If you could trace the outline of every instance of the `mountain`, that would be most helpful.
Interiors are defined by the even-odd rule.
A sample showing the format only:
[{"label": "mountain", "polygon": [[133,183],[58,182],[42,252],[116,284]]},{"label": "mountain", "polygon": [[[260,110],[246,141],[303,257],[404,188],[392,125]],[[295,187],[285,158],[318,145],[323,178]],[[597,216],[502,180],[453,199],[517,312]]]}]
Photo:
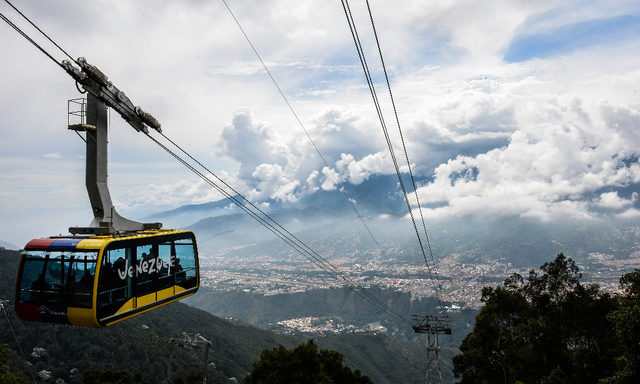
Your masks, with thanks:
[{"label": "mountain", "polygon": [[[459,264],[474,263],[487,259],[500,260],[519,268],[537,267],[562,252],[578,261],[586,260],[592,252],[613,255],[615,259],[627,259],[640,249],[640,226],[636,221],[606,220],[541,222],[535,219],[515,217],[487,217],[426,221],[431,248],[436,260],[452,255]],[[411,221],[399,215],[384,215],[363,217],[367,227],[350,211],[335,215],[317,206],[310,206],[303,210],[293,209],[270,214],[273,219],[321,255],[330,260],[334,257],[359,254],[368,257],[378,249],[378,243],[388,257],[415,264],[422,263],[423,258]],[[204,255],[227,255],[240,258],[261,255],[284,259],[295,253],[288,245],[249,216],[243,213],[205,219],[187,227],[197,235],[200,252]],[[424,233],[420,227],[420,232],[424,243]]]},{"label": "mountain", "polygon": [[[357,186],[346,182],[343,186],[345,191],[360,213],[364,215],[391,214],[407,209],[395,175],[379,175],[371,177]],[[343,192],[338,190],[327,191],[319,190],[309,195],[305,196],[294,202],[284,202],[274,199],[270,199],[256,203],[264,212],[269,214],[291,210],[297,210],[302,211],[310,207],[321,210],[328,214],[340,216],[353,213],[352,209]],[[171,210],[159,212],[140,219],[145,222],[166,222],[172,227],[185,227],[206,218],[236,214],[245,214],[227,198],[218,201],[201,204],[189,204]],[[233,197],[242,202],[242,198],[237,195]]]},{"label": "mountain", "polygon": [[184,205],[171,210],[159,212],[146,217],[142,218],[141,222],[164,222],[171,223],[171,228],[179,227],[183,227],[205,218],[223,215],[227,214],[231,201],[227,199],[201,204],[194,204]]},{"label": "mountain", "polygon": [[[562,252],[579,261],[592,253],[612,254],[616,258],[628,258],[631,253],[640,249],[640,238],[634,228],[639,228],[638,221],[608,218],[586,220],[572,219],[545,221],[517,216],[495,216],[487,215],[481,218],[471,216],[442,219],[427,219],[425,223],[435,259],[452,255],[461,263],[470,263],[484,258],[501,259],[518,267],[536,267]],[[344,183],[344,188],[360,216],[356,214],[341,190],[317,191],[294,202],[281,202],[273,199],[261,203],[260,208],[280,225],[315,249],[330,250],[326,257],[359,251],[371,251],[377,249],[379,244],[384,250],[399,249],[405,251],[400,255],[392,255],[416,262],[422,258],[414,227],[407,217],[407,209],[395,175],[371,177],[359,185]],[[240,257],[251,257],[258,254],[289,255],[292,249],[253,218],[226,200],[198,205],[189,205],[150,216],[144,221],[164,221],[172,227],[182,226],[193,231],[198,238],[200,250],[204,254],[219,255],[230,254]],[[599,192],[616,192],[621,196],[630,198],[636,194],[635,185],[614,190],[610,188]],[[418,223],[419,230],[425,241],[422,225]],[[429,179],[417,180],[417,184],[425,183]],[[594,200],[597,194],[584,197]],[[640,199],[635,199],[633,204],[640,205]],[[342,243],[344,248],[335,247],[336,243]]]},{"label": "mountain", "polygon": [[[358,293],[346,288],[318,289],[299,293],[265,296],[261,294],[236,290],[230,291],[205,288],[183,301],[188,304],[223,318],[234,318],[259,327],[271,329],[276,322],[297,318],[313,317],[321,319],[338,319],[344,323],[364,328],[369,324],[378,324],[386,328],[386,333],[396,339],[416,342],[420,339],[409,325],[383,312],[360,297]],[[392,290],[382,290],[376,287],[370,287],[369,293],[395,311],[409,318],[415,314],[437,313],[437,301],[433,298],[412,299],[411,294]],[[452,337],[449,341],[452,347],[457,347],[470,330],[469,324],[473,324],[477,310],[464,310],[451,315]]]},{"label": "mountain", "polygon": [[13,244],[0,240],[0,248],[10,249],[17,250],[22,248],[17,246],[16,246]]},{"label": "mountain", "polygon": [[[249,326],[235,324],[179,302],[171,304],[103,329],[97,329],[25,322],[15,319],[11,308],[7,308],[8,318],[0,323],[0,340],[12,350],[10,357],[14,362],[13,369],[20,371],[26,377],[31,377],[24,359],[18,351],[23,351],[33,375],[39,377],[50,376],[50,381],[61,380],[69,384],[79,384],[83,371],[100,369],[123,370],[140,373],[144,379],[156,384],[165,381],[169,366],[176,376],[186,377],[189,373],[203,371],[204,350],[185,349],[168,343],[169,338],[182,338],[184,333],[199,334],[211,342],[208,373],[213,382],[231,383],[233,377],[240,381],[252,368],[252,363],[258,360],[261,351],[282,345],[290,349],[304,342],[301,338],[279,335]],[[422,383],[426,364],[424,352],[419,344],[400,341],[381,334],[365,333],[323,338],[316,340],[319,348],[337,350],[345,354],[347,365],[370,376],[375,383],[396,383],[400,377],[403,383]],[[13,300],[16,273],[20,256],[18,252],[0,249],[0,298]]]}]

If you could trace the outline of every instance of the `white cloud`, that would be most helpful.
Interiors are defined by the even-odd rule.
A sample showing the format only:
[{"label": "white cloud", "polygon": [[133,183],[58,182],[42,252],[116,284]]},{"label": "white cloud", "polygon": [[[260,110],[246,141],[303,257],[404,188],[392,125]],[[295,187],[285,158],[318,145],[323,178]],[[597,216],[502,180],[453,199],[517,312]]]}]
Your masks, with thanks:
[{"label": "white cloud", "polygon": [[[222,199],[224,196],[202,180],[194,182],[183,180],[172,184],[148,184],[146,188],[133,191],[128,191],[121,194],[114,198],[114,206],[121,212],[131,211],[135,212],[141,208],[163,210],[172,208],[186,204],[199,204]],[[209,175],[209,179],[215,179]]]},{"label": "white cloud", "polygon": [[622,219],[636,219],[640,218],[640,210],[638,210],[634,208],[631,208],[617,215],[617,217],[621,218]]},{"label": "white cloud", "polygon": [[[331,191],[339,183],[349,182],[358,185],[373,174],[394,172],[388,155],[385,151],[372,153],[382,146],[366,134],[366,130],[371,128],[371,124],[355,112],[333,108],[312,117],[306,129],[314,143],[312,143],[299,127],[299,133],[286,135],[278,133],[271,125],[255,119],[253,112],[247,108],[241,108],[235,113],[231,124],[226,126],[219,140],[215,146],[217,154],[237,161],[240,165],[239,171],[232,177],[238,185],[242,185],[242,193],[247,194],[254,202],[271,198],[283,201],[295,201],[300,197],[313,192],[320,188]],[[322,158],[315,149],[321,150]]]},{"label": "white cloud", "polygon": [[614,191],[600,194],[600,198],[595,201],[595,204],[601,207],[606,208],[617,210],[621,210],[630,206],[638,199],[638,194],[633,192],[632,199],[624,199],[619,197],[617,192]]},{"label": "white cloud", "polygon": [[620,199],[615,192],[601,194],[599,200],[592,203],[585,201],[585,197],[604,186],[627,186],[638,182],[638,157],[628,157],[637,154],[637,136],[629,135],[630,127],[636,124],[638,111],[627,106],[612,107],[608,102],[600,103],[600,116],[592,116],[582,109],[580,98],[569,95],[547,97],[543,100],[518,97],[515,103],[518,129],[511,133],[509,145],[474,156],[460,156],[437,167],[434,181],[419,190],[421,203],[447,203],[444,207],[431,210],[430,215],[453,215],[457,216],[491,214],[518,215],[524,217],[536,217],[547,220],[557,217],[568,217],[586,218],[595,216],[591,208],[622,208],[631,205],[633,201]]},{"label": "white cloud", "polygon": [[[462,0],[423,1],[407,0],[400,6],[392,2],[370,2],[413,170],[419,177],[436,177],[420,190],[422,200],[443,206],[428,213],[450,215],[505,213],[547,218],[559,215],[589,216],[599,209],[633,217],[628,197],[605,195],[603,191],[640,182],[639,143],[640,40],[634,35],[617,36],[605,44],[596,44],[521,62],[505,63],[502,58],[516,37],[542,35],[585,22],[628,15],[638,17],[636,1],[500,1],[470,3]],[[160,119],[165,133],[241,192],[258,199],[273,198],[289,202],[320,189],[329,190],[337,187],[329,168],[340,182],[360,183],[375,174],[392,174],[394,170],[340,4],[309,0],[298,2],[275,0],[229,4],[327,162],[321,160],[222,2],[193,2],[153,1],[121,2],[69,0],[64,7],[55,2],[40,0],[19,5],[27,15],[73,56],[86,56],[137,104]],[[53,167],[59,160],[76,159],[84,152],[84,143],[67,131],[66,100],[79,96],[72,79],[22,38],[3,24],[1,75],[0,132],[5,149],[0,157],[0,207],[12,206],[12,196],[22,195],[23,205],[32,204],[34,215],[20,231],[12,224],[0,225],[0,239],[21,243],[4,235],[30,231],[40,212],[53,206],[75,208],[84,187],[81,165]],[[113,192],[118,208],[159,210],[181,204],[205,202],[222,198],[206,184],[165,164],[165,154],[112,113],[110,172]],[[364,4],[353,4],[353,9],[398,160],[404,157]],[[59,59],[65,58],[4,4],[0,10],[46,46]],[[4,208],[0,223],[17,223],[18,212]],[[45,181],[39,169],[48,169]],[[30,164],[27,170],[14,164]]]}]

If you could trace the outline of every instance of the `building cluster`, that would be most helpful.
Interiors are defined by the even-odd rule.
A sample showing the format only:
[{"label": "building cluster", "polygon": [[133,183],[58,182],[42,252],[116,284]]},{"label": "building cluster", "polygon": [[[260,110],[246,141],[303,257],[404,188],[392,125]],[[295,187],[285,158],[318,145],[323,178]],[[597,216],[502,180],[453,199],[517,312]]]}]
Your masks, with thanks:
[{"label": "building cluster", "polygon": [[[376,256],[366,259],[359,255],[330,260],[354,285],[365,288],[374,287],[408,293],[412,300],[433,296],[440,291],[449,311],[467,308],[480,308],[482,304],[480,300],[482,288],[486,286],[497,286],[514,273],[518,273],[526,277],[530,268],[514,268],[504,260],[494,260],[486,257],[476,264],[455,262],[459,255],[452,255],[439,261],[436,268],[429,268],[425,265],[415,265],[392,259]],[[227,257],[204,257],[201,273],[202,286],[222,290],[239,290],[267,296],[298,293],[314,289],[325,289],[344,286],[328,273],[305,259],[295,258],[281,259],[265,256],[248,259],[233,259]],[[624,274],[640,266],[640,253],[636,253],[624,260],[615,260],[613,256],[599,253],[592,253],[587,260],[583,260],[580,265],[584,284],[596,283],[609,293],[619,293],[619,278]],[[286,324],[279,324],[285,328],[295,328]]]},{"label": "building cluster", "polygon": [[269,324],[268,329],[281,334],[293,335],[306,334],[304,335],[324,336],[347,333],[374,332],[387,333],[387,328],[377,323],[372,323],[362,327],[357,327],[353,325],[344,323],[331,319],[323,319],[316,317],[304,317],[280,321],[275,323]]}]

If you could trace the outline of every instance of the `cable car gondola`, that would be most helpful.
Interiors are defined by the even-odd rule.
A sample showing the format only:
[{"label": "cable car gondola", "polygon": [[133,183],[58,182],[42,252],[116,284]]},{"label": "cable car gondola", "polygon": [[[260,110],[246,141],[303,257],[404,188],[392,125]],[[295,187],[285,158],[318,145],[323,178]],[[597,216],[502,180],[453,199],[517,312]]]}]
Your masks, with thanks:
[{"label": "cable car gondola", "polygon": [[24,249],[18,275],[18,288],[16,298],[16,312],[22,320],[69,324],[85,326],[103,327],[169,303],[195,293],[199,286],[198,259],[195,237],[191,231],[165,230],[151,230],[120,237],[110,236],[72,236],[35,239],[29,242]]},{"label": "cable car gondola", "polygon": [[[196,293],[199,286],[198,252],[194,233],[184,230],[162,229],[162,223],[142,223],[126,219],[117,213],[110,197],[107,180],[108,107],[112,107],[134,128],[147,134],[149,127],[161,132],[159,121],[132,103],[123,92],[116,88],[101,71],[80,58],[74,64],[64,60],[63,67],[88,92],[87,99],[74,99],[69,102],[69,129],[78,132],[85,132],[86,152],[86,185],[94,217],[89,227],[69,227],[70,235],[36,239],[27,243],[22,254],[16,285],[16,313],[22,320],[104,327]],[[72,110],[72,106],[78,106],[80,110]]]}]

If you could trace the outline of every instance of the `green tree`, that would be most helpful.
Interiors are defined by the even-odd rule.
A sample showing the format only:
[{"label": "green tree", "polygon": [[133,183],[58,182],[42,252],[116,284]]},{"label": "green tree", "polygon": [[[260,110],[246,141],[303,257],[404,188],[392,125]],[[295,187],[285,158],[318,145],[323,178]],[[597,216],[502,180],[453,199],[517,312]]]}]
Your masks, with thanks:
[{"label": "green tree", "polygon": [[615,328],[620,350],[620,354],[617,359],[618,370],[614,375],[600,382],[604,384],[630,384],[640,382],[640,269],[635,269],[634,271],[623,276],[620,280],[621,285],[625,292],[622,302],[621,307],[610,315],[611,320],[615,322]]},{"label": "green tree", "polygon": [[26,384],[28,383],[24,378],[10,371],[9,350],[5,344],[0,344],[0,383],[7,384]]},{"label": "green tree", "polygon": [[476,318],[474,329],[462,342],[460,355],[454,357],[454,373],[461,383],[595,383],[613,373],[615,365],[616,344],[612,319],[607,316],[618,308],[617,299],[601,291],[598,285],[582,285],[580,281],[581,275],[574,261],[560,253],[553,262],[545,263],[541,268],[541,274],[532,269],[526,279],[517,273],[507,279],[502,287],[484,287],[482,293],[482,300],[485,304]]},{"label": "green tree", "polygon": [[149,384],[148,381],[144,381],[139,373],[135,373],[135,381],[131,381],[131,374],[127,371],[115,371],[107,369],[103,369],[99,370],[84,371],[82,378],[83,384]]},{"label": "green tree", "polygon": [[367,384],[372,383],[369,377],[361,375],[359,370],[352,371],[348,366],[344,365],[344,356],[336,351],[323,350],[319,351],[312,339],[290,351],[281,346],[270,350],[266,349],[261,353],[260,360],[253,364],[253,371],[243,379],[245,384]]}]

